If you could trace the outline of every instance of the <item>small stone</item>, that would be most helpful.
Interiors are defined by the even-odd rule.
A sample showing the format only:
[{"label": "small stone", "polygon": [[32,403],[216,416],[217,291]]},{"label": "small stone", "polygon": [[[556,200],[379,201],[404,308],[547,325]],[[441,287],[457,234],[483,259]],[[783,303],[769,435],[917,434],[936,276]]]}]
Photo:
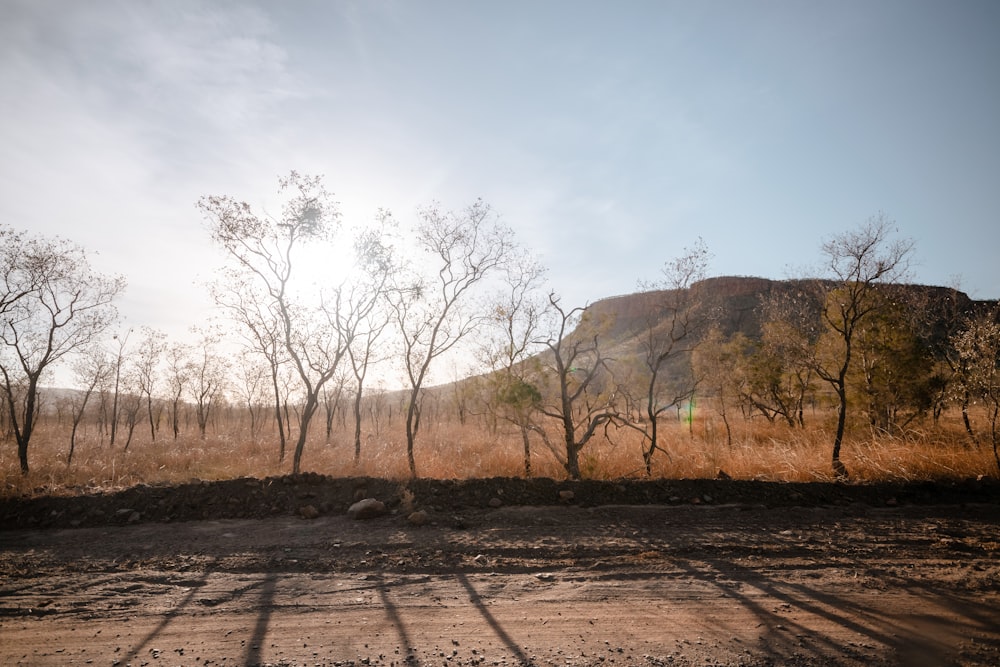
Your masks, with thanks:
[{"label": "small stone", "polygon": [[891,497],[893,498],[890,498],[885,501],[885,505],[889,507],[896,507],[899,505],[898,501],[895,497]]},{"label": "small stone", "polygon": [[316,519],[320,514],[318,509],[314,505],[309,504],[299,508],[298,512],[301,517],[309,520]]},{"label": "small stone", "polygon": [[488,504],[492,508],[498,508],[503,505],[503,501],[500,498],[494,497],[489,500]]},{"label": "small stone", "polygon": [[424,510],[419,510],[411,513],[407,516],[407,520],[413,525],[418,526],[422,526],[427,524],[429,520],[429,514]]},{"label": "small stone", "polygon": [[370,519],[380,517],[386,513],[386,508],[384,503],[374,498],[366,498],[351,505],[347,512],[348,516],[356,520]]},{"label": "small stone", "polygon": [[130,524],[139,522],[141,518],[141,514],[137,511],[133,511],[129,516],[126,522]]},{"label": "small stone", "polygon": [[571,490],[560,490],[558,495],[560,500],[564,502],[570,502],[574,500],[575,496],[574,492]]}]

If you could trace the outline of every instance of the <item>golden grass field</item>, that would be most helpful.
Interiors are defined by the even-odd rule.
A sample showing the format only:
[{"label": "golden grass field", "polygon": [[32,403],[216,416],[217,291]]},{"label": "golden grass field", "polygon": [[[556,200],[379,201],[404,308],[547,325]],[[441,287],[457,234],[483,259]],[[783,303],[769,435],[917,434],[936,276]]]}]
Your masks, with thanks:
[{"label": "golden grass field", "polygon": [[[72,465],[66,465],[69,442],[69,426],[45,421],[33,437],[29,453],[31,473],[21,475],[13,440],[0,445],[0,474],[3,478],[3,496],[118,489],[135,485],[283,475],[292,472],[291,442],[284,461],[279,461],[278,438],[269,424],[254,438],[235,409],[227,419],[216,418],[203,441],[192,424],[175,440],[165,427],[153,442],[147,426],[138,425],[127,452],[123,449],[124,437],[113,448],[91,423],[79,431]],[[834,480],[830,463],[834,413],[809,414],[805,430],[758,419],[730,418],[732,445],[728,444],[724,424],[718,415],[705,411],[690,423],[664,420],[661,443],[667,451],[655,454],[653,478],[715,478],[721,470],[734,479],[805,482]],[[857,425],[849,432],[841,456],[855,482],[942,480],[996,475],[997,467],[989,444],[974,444],[966,434],[957,410],[945,412],[936,425],[929,417],[898,436],[876,435]],[[523,476],[523,444],[517,429],[501,426],[493,433],[479,418],[469,417],[464,426],[455,421],[429,421],[422,426],[414,449],[419,477],[449,479]],[[353,422],[336,420],[328,443],[321,418],[313,421],[302,461],[302,470],[333,476],[368,476],[402,480],[409,477],[403,423],[400,417],[380,423],[378,431],[365,423],[360,463],[354,464]],[[617,479],[646,477],[638,435],[626,428],[593,438],[581,454],[581,467],[587,479]],[[532,440],[532,476],[565,478],[563,466],[536,436]],[[985,430],[985,415],[972,412],[973,425]],[[553,423],[549,428],[550,440],[558,446],[559,436]]]}]

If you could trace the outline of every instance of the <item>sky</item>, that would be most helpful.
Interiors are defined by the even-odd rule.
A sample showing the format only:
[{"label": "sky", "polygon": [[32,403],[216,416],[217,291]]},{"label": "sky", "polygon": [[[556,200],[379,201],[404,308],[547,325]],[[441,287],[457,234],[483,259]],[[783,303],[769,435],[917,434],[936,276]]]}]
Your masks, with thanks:
[{"label": "sky", "polygon": [[202,195],[226,194],[258,206],[273,198],[279,177],[291,171],[323,175],[346,220],[368,222],[384,207],[403,220],[433,201],[455,210],[483,197],[547,267],[550,286],[571,306],[636,291],[638,282],[655,280],[664,263],[702,240],[712,254],[709,274],[792,278],[819,264],[821,242],[883,212],[914,245],[913,282],[959,286],[976,299],[1000,298],[1000,4],[994,0],[675,1],[486,0],[301,0],[288,2],[205,0],[0,0],[0,225],[79,242],[99,271],[124,275],[130,284],[118,307],[130,326],[152,326],[176,337],[211,314],[206,284],[223,261],[195,204]]}]

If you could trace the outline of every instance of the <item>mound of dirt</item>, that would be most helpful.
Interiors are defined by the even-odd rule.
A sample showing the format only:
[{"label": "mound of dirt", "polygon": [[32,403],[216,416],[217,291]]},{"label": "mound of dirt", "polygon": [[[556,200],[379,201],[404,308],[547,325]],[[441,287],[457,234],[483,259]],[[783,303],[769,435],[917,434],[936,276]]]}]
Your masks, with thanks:
[{"label": "mound of dirt", "polygon": [[576,505],[586,507],[609,505],[742,505],[766,507],[807,507],[861,504],[876,507],[1000,502],[1000,481],[990,478],[955,481],[874,484],[790,483],[732,480],[650,480],[576,481],[548,479],[498,478],[458,480],[417,479],[404,482],[373,478],[341,478],[309,473],[261,479],[245,478],[221,481],[198,481],[177,485],[141,485],[114,492],[82,492],[74,494],[0,498],[0,529],[31,528],[59,528],[225,519],[249,519],[293,515],[309,518],[344,513],[356,500],[375,497],[396,513],[418,510],[458,514],[464,511],[514,506]]}]

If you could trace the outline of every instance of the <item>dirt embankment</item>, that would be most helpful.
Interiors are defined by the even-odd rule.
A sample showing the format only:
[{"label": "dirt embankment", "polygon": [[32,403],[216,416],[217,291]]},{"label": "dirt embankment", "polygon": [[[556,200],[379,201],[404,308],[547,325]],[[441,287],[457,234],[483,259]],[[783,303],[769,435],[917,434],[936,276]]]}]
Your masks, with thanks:
[{"label": "dirt embankment", "polygon": [[64,495],[23,498],[0,498],[0,529],[75,527],[219,519],[247,519],[299,514],[308,505],[316,510],[316,516],[342,514],[353,502],[366,497],[378,498],[397,511],[402,507],[446,512],[511,505],[522,506],[575,505],[583,507],[614,504],[635,505],[736,504],[775,507],[845,506],[856,502],[874,507],[995,502],[1000,498],[1000,481],[990,478],[963,481],[877,484],[792,483],[731,480],[570,481],[566,480],[507,478],[457,480],[416,480],[400,482],[371,478],[337,478],[308,473],[263,479],[250,478],[210,482],[197,481],[173,486],[141,485],[115,492],[89,492],[82,490]]}]

